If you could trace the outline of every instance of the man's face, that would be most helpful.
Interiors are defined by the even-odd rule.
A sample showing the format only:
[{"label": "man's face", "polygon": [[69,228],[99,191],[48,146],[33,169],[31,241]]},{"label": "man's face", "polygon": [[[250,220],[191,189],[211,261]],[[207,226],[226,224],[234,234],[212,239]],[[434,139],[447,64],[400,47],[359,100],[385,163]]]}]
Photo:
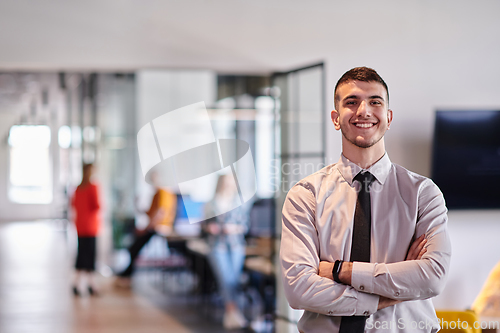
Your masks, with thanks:
[{"label": "man's face", "polygon": [[377,82],[350,81],[338,87],[337,92],[338,99],[336,104],[337,110],[332,111],[331,116],[336,130],[341,130],[344,138],[350,143],[361,148],[369,148],[379,143],[383,144],[382,138],[392,122],[392,110],[388,109],[387,93],[383,85]]}]

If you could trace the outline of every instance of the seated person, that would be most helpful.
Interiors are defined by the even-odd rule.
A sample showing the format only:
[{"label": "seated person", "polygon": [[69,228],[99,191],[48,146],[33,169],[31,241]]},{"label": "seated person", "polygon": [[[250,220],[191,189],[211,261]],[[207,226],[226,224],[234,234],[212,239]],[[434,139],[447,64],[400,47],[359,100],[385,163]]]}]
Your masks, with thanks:
[{"label": "seated person", "polygon": [[136,231],[136,237],[134,243],[129,247],[130,257],[130,264],[125,270],[118,274],[117,286],[124,287],[130,287],[130,279],[135,267],[135,260],[143,246],[151,239],[153,235],[160,234],[166,236],[172,232],[174,220],[175,220],[177,204],[177,195],[157,185],[156,177],[153,174],[152,179],[155,185],[156,191],[149,209],[146,213],[150,222],[145,229]]}]

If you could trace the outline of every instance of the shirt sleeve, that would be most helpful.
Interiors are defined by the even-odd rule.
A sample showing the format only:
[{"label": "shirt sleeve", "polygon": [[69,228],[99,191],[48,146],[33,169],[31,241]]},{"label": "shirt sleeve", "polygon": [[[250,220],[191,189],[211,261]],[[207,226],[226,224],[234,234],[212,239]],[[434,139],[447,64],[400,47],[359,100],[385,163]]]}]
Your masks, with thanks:
[{"label": "shirt sleeve", "polygon": [[397,300],[413,300],[426,299],[438,295],[444,287],[449,269],[451,254],[451,244],[447,228],[447,211],[443,195],[439,189],[432,181],[428,180],[421,188],[418,198],[418,215],[415,239],[424,234],[427,241],[425,247],[427,251],[420,260],[413,260],[394,263],[368,263],[354,262],[353,267],[351,284],[355,289]]},{"label": "shirt sleeve", "polygon": [[281,248],[280,252],[282,273],[285,295],[291,307],[297,309],[301,309],[326,315],[341,316],[362,315],[367,316],[377,311],[379,296],[361,292],[350,286],[339,284],[327,278],[318,276],[319,261],[319,241],[315,224],[315,197],[305,184],[298,184],[289,191],[283,207]]}]

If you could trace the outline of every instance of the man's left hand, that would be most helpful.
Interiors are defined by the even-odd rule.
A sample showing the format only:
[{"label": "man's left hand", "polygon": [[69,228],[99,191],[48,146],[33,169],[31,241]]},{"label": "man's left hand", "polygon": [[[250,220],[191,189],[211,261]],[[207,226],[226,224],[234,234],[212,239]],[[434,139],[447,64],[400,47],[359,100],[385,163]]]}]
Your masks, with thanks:
[{"label": "man's left hand", "polygon": [[424,238],[426,234],[423,234],[415,240],[410,247],[407,254],[406,261],[411,260],[420,260],[427,250],[427,249],[424,247],[428,240]]}]

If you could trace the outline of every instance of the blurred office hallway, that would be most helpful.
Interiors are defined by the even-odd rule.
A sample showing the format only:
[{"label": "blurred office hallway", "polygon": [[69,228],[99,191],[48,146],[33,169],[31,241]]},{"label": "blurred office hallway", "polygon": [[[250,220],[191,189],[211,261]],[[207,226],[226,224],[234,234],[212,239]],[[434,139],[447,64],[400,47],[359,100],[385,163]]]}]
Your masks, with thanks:
[{"label": "blurred office hallway", "polygon": [[[332,125],[331,112],[335,105],[335,84],[343,73],[356,66],[374,67],[388,83],[395,124],[387,134],[386,148],[392,162],[432,179],[438,156],[449,163],[448,154],[435,153],[437,112],[470,111],[479,115],[500,109],[500,36],[493,33],[500,30],[500,1],[394,1],[200,1],[73,1],[47,0],[26,2],[6,0],[0,2],[0,139],[0,333],[47,332],[180,332],[221,333],[223,310],[204,246],[187,247],[188,240],[203,240],[203,230],[188,222],[187,208],[202,217],[204,205],[213,199],[218,174],[228,168],[220,151],[221,140],[245,141],[248,145],[235,145],[231,155],[252,157],[253,166],[234,176],[238,183],[255,186],[255,202],[273,203],[258,205],[248,231],[249,262],[243,304],[256,305],[246,315],[252,324],[263,322],[265,332],[294,333],[304,310],[291,309],[285,295],[279,253],[282,229],[281,212],[288,191],[303,178],[338,160],[342,150],[342,134]],[[166,166],[164,148],[175,158],[202,145],[218,148],[209,156],[222,164],[210,171],[203,186],[194,186],[195,174],[172,183],[180,203],[174,231],[189,251],[192,279],[179,280],[198,289],[178,288],[164,271],[145,266],[134,276],[132,291],[114,289],[110,266],[118,271],[136,232],[149,224],[147,212],[155,191],[145,177],[152,168]],[[450,210],[448,217],[453,253],[447,285],[433,301],[436,309],[469,309],[500,258],[500,200],[495,200],[495,209],[471,209],[469,199],[461,209]],[[77,237],[65,224],[75,219],[69,202],[82,179],[82,165],[94,162],[102,201],[102,231],[99,235],[97,268],[101,273],[102,296],[74,298],[71,289]],[[460,140],[442,136],[468,163],[443,164],[443,174],[477,203],[480,194],[496,188],[500,177],[500,146],[491,117],[481,117],[492,130],[491,137],[470,119],[458,122],[468,129],[475,128],[482,147],[470,148],[465,130],[453,130]],[[171,112],[204,101],[207,116],[194,117],[156,128],[157,120]],[[473,191],[454,173],[459,167],[473,174],[464,179],[485,188]],[[206,166],[206,157],[200,154],[177,170]],[[138,134],[143,128],[149,140],[151,150],[139,149]],[[139,153],[151,156],[151,164],[141,165]],[[155,285],[157,276],[166,276],[164,286]],[[485,173],[489,181],[478,181],[475,174]],[[212,131],[195,130],[202,123]],[[456,148],[465,139],[464,152]],[[364,43],[366,35],[377,37]]]},{"label": "blurred office hallway", "polygon": [[[7,223],[0,226],[0,333],[20,333],[24,332],[51,333],[81,333],[104,332],[109,333],[146,332],[150,333],[159,332],[217,332],[216,325],[212,323],[200,323],[201,318],[191,311],[195,318],[189,328],[175,318],[160,307],[154,300],[156,292],[142,283],[139,292],[113,289],[112,278],[100,278],[102,294],[98,298],[85,295],[75,298],[70,290],[73,258],[70,242],[61,221],[40,221]],[[180,320],[186,319],[190,312],[187,311]],[[196,324],[203,329],[197,329]],[[186,308],[191,305],[185,303]]]}]

